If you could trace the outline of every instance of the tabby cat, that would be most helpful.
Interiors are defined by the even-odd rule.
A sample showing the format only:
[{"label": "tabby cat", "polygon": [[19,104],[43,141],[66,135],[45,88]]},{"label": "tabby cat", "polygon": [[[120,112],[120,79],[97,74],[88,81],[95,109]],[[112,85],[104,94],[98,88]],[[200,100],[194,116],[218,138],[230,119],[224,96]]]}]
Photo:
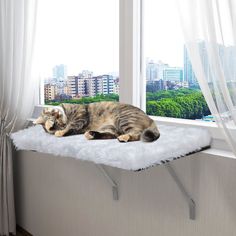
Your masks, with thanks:
[{"label": "tabby cat", "polygon": [[84,134],[87,139],[112,139],[116,138],[121,142],[136,141],[141,140],[147,142],[151,142],[156,140],[161,136],[154,121],[141,110],[134,106],[117,102],[97,102],[99,103],[83,104],[84,105],[76,104],[61,104],[64,114],[62,114],[58,111],[54,109],[52,110],[45,109],[40,117],[35,122],[35,124],[42,124],[46,131],[58,137],[75,134]]},{"label": "tabby cat", "polygon": [[32,123],[37,124],[41,124],[45,130],[47,132],[51,134],[56,134],[54,133],[58,130],[64,129],[62,128],[65,127],[66,122],[66,118],[63,115],[58,109],[50,108],[45,108],[44,110],[43,108],[42,114]]}]

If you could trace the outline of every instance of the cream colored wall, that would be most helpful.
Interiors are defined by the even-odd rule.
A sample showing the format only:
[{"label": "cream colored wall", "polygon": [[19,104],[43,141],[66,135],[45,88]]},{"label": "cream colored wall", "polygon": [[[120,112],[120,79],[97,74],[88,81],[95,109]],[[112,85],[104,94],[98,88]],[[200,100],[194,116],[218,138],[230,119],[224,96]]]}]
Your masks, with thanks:
[{"label": "cream colored wall", "polygon": [[15,157],[15,179],[17,223],[35,236],[173,236],[236,236],[236,159],[214,158],[200,154],[195,154],[188,158],[172,162],[177,173],[197,203],[196,221],[188,220],[188,207],[179,190],[163,166],[157,166],[138,173],[111,168],[107,168],[110,174],[118,181],[120,189],[120,198],[118,202],[112,200],[111,189],[106,180],[96,167],[91,163],[31,152],[20,151]]}]

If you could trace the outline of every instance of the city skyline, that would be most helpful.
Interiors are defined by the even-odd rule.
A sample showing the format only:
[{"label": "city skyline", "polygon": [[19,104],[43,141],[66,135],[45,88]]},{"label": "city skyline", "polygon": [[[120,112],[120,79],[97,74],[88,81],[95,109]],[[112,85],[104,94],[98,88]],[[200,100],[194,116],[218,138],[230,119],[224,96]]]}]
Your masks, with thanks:
[{"label": "city skyline", "polygon": [[107,74],[95,76],[92,71],[84,70],[79,73],[80,74],[74,75],[67,75],[67,66],[63,64],[59,64],[61,65],[56,65],[52,68],[52,72],[53,76],[44,80],[44,100],[47,101],[69,99],[80,99],[83,97],[93,97],[99,94],[107,95],[110,94],[119,94],[119,77]]},{"label": "city skyline", "polygon": [[[119,0],[103,0],[99,1],[93,0],[83,1],[63,0],[59,1],[53,0],[50,1],[44,0],[39,1],[39,24],[37,28],[36,43],[36,64],[42,76],[49,76],[52,68],[56,64],[64,63],[68,65],[68,74],[73,75],[84,69],[93,71],[96,75],[113,72],[118,72],[119,66]],[[160,60],[167,61],[172,66],[183,66],[182,53],[182,49],[184,42],[182,35],[181,28],[178,21],[178,13],[176,8],[174,7],[173,0],[167,0],[163,1],[157,0],[145,0],[144,5],[144,51],[145,57],[149,56],[155,60]],[[94,27],[95,20],[98,27]]]},{"label": "city skyline", "polygon": [[[163,77],[162,79],[153,78],[153,80],[147,81],[146,86],[147,93],[146,96],[146,111],[148,115],[154,115],[190,119],[201,119],[212,123],[214,120],[210,113],[209,109],[200,90],[196,87],[189,87],[190,83],[183,81],[183,69],[170,67],[166,66],[164,70]],[[119,78],[108,75],[93,76],[92,71],[83,71],[78,75],[65,77],[66,65],[58,65],[53,68],[54,77],[51,82],[45,83],[44,88],[45,103],[48,105],[58,105],[62,103],[85,104],[104,101],[119,101]],[[194,105],[195,109],[192,109]]]},{"label": "city skyline", "polygon": [[[88,96],[95,96],[98,94],[113,94],[111,93],[119,94],[119,75],[114,73],[105,73],[96,75],[91,71],[85,70],[75,75],[68,76],[67,71],[67,65],[63,64],[55,65],[52,69],[52,76],[46,79],[45,78],[46,91],[49,95],[48,90],[54,90],[49,97],[54,97],[57,95],[64,94],[69,96],[72,98],[78,98]],[[159,61],[155,61],[149,58],[146,59],[146,87],[148,92],[155,92],[163,90],[176,90],[180,88],[194,88],[199,89],[198,81],[194,73],[192,65],[186,48],[184,45],[183,52],[183,59],[184,63],[183,67],[171,66],[167,62]],[[221,57],[223,70],[230,68],[230,72],[226,76],[227,81],[234,84],[236,79],[236,70],[233,65],[236,60],[235,53],[236,48],[230,46],[226,47],[222,45],[218,44],[218,50]],[[206,48],[206,43],[202,41],[198,43],[199,52],[200,52],[203,69],[209,83],[212,76]],[[77,92],[72,93],[68,82],[71,79],[75,80],[73,89]],[[80,89],[83,92],[78,92]],[[229,60],[225,60],[226,57]]]},{"label": "city skyline", "polygon": [[[48,78],[45,78],[44,84],[44,88],[45,100],[66,99],[78,99],[84,97],[93,97],[99,94],[119,94],[119,76],[113,73],[109,74],[109,73],[97,75],[94,74],[93,71],[83,70],[75,75],[67,75],[67,65],[64,64],[54,65],[55,66],[51,69],[52,73],[51,72],[52,76]],[[167,64],[160,61],[156,63],[152,60],[148,61],[147,59],[146,64],[146,70],[147,92],[151,85],[159,90],[177,89],[182,87],[184,88],[188,88],[190,84],[186,80],[184,83],[184,68],[176,67],[172,67]],[[158,80],[164,81],[165,82],[154,83],[150,83]],[[152,69],[149,65],[154,66]],[[157,66],[161,66],[160,68]]]}]

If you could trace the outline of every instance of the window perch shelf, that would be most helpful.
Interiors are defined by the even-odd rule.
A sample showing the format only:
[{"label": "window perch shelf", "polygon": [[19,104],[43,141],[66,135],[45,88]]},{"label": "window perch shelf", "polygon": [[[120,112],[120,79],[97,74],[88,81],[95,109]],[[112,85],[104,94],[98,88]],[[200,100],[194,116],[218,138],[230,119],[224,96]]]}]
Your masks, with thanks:
[{"label": "window perch shelf", "polygon": [[197,128],[191,128],[170,126],[158,125],[161,135],[161,136],[157,141],[150,143],[145,143],[140,141],[124,143],[121,143],[116,140],[88,140],[82,135],[77,135],[59,138],[45,132],[41,126],[30,127],[12,134],[11,137],[15,146],[19,150],[27,150],[51,154],[59,157],[72,158],[89,161],[95,163],[110,185],[112,189],[113,199],[117,201],[119,198],[119,187],[115,180],[111,177],[104,167],[104,165],[118,168],[126,170],[139,171],[162,163],[180,190],[189,207],[189,218],[194,221],[195,217],[195,203],[178,177],[175,171],[170,165],[170,161],[186,156],[191,153],[197,152],[210,146],[211,138],[209,134],[205,129]]}]

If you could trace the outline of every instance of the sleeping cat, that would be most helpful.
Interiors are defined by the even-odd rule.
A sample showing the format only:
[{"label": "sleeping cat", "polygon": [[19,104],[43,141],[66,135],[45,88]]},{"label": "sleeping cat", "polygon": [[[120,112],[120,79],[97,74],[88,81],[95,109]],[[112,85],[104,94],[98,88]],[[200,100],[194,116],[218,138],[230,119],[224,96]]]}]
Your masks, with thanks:
[{"label": "sleeping cat", "polygon": [[44,108],[41,114],[33,123],[36,124],[41,124],[46,132],[50,133],[51,134],[56,134],[54,133],[58,130],[60,130],[65,126],[66,122],[65,117],[60,111],[60,110],[52,108]]},{"label": "sleeping cat", "polygon": [[84,134],[87,139],[112,139],[116,138],[121,142],[136,141],[141,140],[147,142],[151,142],[156,140],[161,136],[154,121],[141,110],[134,106],[117,102],[97,102],[99,103],[83,104],[84,105],[76,104],[61,104],[65,114],[61,114],[59,111],[53,110],[44,110],[40,117],[35,122],[35,124],[42,124],[47,132],[59,137],[75,134]]}]

